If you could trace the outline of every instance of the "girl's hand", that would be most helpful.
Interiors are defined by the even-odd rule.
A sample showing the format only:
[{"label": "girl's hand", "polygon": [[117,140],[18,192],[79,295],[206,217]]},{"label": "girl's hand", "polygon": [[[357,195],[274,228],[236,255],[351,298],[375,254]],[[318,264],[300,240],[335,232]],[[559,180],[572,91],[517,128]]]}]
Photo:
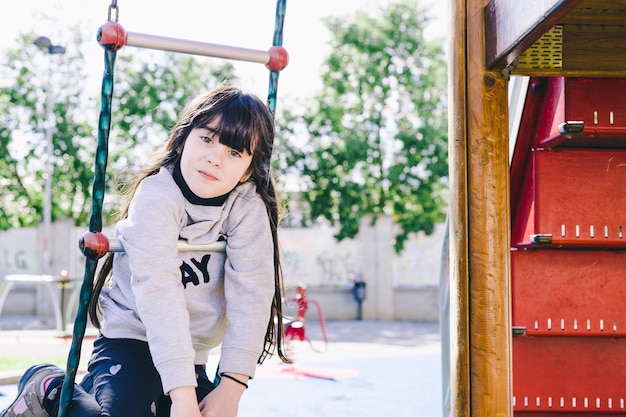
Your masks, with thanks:
[{"label": "girl's hand", "polygon": [[172,403],[170,413],[170,417],[201,417],[200,409],[197,401],[195,387],[180,387],[172,390],[169,393]]},{"label": "girl's hand", "polygon": [[[223,377],[218,386],[199,403],[200,409],[202,417],[236,417],[238,413],[238,408],[240,399],[245,389],[245,387],[236,382]],[[247,380],[248,376],[238,375],[237,378],[241,380]]]}]

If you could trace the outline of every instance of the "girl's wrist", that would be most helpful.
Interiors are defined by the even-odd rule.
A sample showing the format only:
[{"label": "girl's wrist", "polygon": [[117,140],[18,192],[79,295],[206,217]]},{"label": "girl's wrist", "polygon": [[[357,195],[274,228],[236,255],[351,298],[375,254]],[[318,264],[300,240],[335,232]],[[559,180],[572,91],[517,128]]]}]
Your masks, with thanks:
[{"label": "girl's wrist", "polygon": [[249,388],[248,387],[248,378],[246,377],[240,376],[239,374],[221,373],[219,375],[222,380],[221,382],[227,381],[231,381],[231,382],[236,384],[245,389]]},{"label": "girl's wrist", "polygon": [[170,390],[168,394],[173,402],[178,401],[186,401],[191,399],[197,402],[195,387],[191,386],[185,386],[183,387],[178,387]]}]

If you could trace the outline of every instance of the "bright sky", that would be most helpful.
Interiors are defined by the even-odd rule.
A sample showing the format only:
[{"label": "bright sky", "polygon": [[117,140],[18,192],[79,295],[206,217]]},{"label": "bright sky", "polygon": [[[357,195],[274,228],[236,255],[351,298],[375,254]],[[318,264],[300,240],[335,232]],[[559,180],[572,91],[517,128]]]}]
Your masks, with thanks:
[{"label": "bright sky", "polygon": [[[276,2],[272,0],[176,0],[172,1],[156,0],[117,0],[119,11],[119,23],[128,31],[267,51],[271,45],[274,29]],[[281,73],[279,79],[278,96],[310,96],[319,88],[320,66],[323,58],[328,52],[327,42],[330,36],[321,21],[323,17],[348,15],[357,10],[376,10],[391,0],[287,0],[283,39],[283,45],[289,53],[289,64]],[[71,35],[63,27],[78,24],[93,27],[94,39],[93,48],[87,52],[87,60],[94,63],[94,71],[99,79],[103,69],[102,50],[95,40],[97,29],[106,21],[110,0],[20,0],[19,6],[5,13],[0,29],[0,50],[10,48],[20,33],[34,32],[39,35],[47,36],[55,43],[71,48],[68,44]],[[261,64],[232,61],[244,87],[263,97],[267,95],[269,71]],[[427,6],[432,18],[437,19],[428,30],[433,36],[444,37],[447,26],[447,1],[437,0],[421,0],[421,6]],[[135,47],[124,47],[117,54],[130,53]]]}]

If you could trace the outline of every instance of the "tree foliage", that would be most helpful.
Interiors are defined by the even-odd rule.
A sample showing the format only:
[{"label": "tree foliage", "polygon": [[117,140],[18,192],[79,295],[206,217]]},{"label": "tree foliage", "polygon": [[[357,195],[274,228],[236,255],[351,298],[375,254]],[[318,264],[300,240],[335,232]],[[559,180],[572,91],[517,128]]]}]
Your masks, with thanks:
[{"label": "tree foliage", "polygon": [[[87,157],[93,154],[92,138],[94,133],[93,127],[86,118],[85,109],[94,106],[93,99],[86,98],[82,93],[80,80],[85,78],[82,54],[77,50],[72,50],[63,55],[49,55],[32,44],[34,36],[30,34],[21,37],[18,41],[18,47],[7,52],[0,74],[0,184],[2,191],[0,198],[0,229],[38,224],[42,215],[45,177],[46,131],[52,129],[53,150],[51,163],[54,168],[52,177],[53,193],[52,216],[57,217],[66,213],[75,213],[78,221],[84,220],[88,209],[92,171],[92,164]],[[54,115],[54,120],[47,119],[48,107]]]},{"label": "tree foliage", "polygon": [[[86,63],[80,47],[85,37],[76,29],[72,40],[66,40],[66,45],[77,45],[62,55],[48,55],[33,44],[34,34],[24,34],[18,39],[16,48],[6,52],[5,65],[0,68],[0,169],[0,229],[38,225],[42,217],[43,207],[47,129],[52,129],[53,152],[52,157],[52,220],[64,217],[74,219],[77,224],[86,224],[90,215],[95,150],[97,139],[97,122],[100,105],[99,89],[86,84],[94,80],[87,71],[95,66]],[[123,48],[117,55],[109,152],[107,195],[105,214],[110,214],[116,207],[113,191],[117,174],[121,170],[143,166],[158,146],[166,141],[169,130],[173,127],[178,112],[192,96],[223,81],[236,79],[232,65],[213,66],[209,61],[186,55],[143,53],[137,50],[127,54]],[[47,119],[48,105],[54,115],[52,122]],[[91,96],[87,91],[96,91]],[[95,77],[96,84],[102,82]]]},{"label": "tree foliage", "polygon": [[[363,215],[391,214],[398,229],[394,248],[400,252],[411,233],[421,231],[431,234],[435,224],[444,219],[447,184],[447,150],[446,67],[441,40],[428,41],[424,37],[424,29],[428,21],[425,11],[411,0],[388,5],[374,17],[359,11],[351,19],[329,18],[324,21],[332,34],[331,52],[324,61],[322,77],[323,89],[299,116],[291,114],[281,136],[297,139],[298,143],[282,144],[291,153],[281,161],[300,175],[306,209],[305,224],[322,218],[340,227],[336,239],[352,238],[357,234]],[[305,123],[306,129],[297,130],[297,123]]]}]

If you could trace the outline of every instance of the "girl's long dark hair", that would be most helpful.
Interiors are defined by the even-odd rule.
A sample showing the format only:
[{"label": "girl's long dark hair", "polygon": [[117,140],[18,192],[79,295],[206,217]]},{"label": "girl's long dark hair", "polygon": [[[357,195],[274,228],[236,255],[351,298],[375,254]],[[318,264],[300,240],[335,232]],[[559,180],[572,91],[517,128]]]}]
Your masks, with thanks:
[{"label": "girl's long dark hair", "polygon": [[[274,136],[274,126],[273,117],[264,103],[256,96],[245,93],[234,87],[224,85],[198,96],[186,106],[162,150],[158,153],[154,163],[149,167],[138,172],[128,184],[125,190],[126,198],[125,204],[119,216],[120,220],[127,217],[130,203],[140,182],[147,177],[158,173],[161,167],[172,165],[179,162],[185,141],[192,129],[209,125],[214,119],[219,118],[218,134],[220,142],[239,151],[244,150],[253,155],[250,168],[251,174],[250,180],[256,185],[256,189],[265,203],[273,237],[274,277],[275,291],[271,309],[271,316],[267,327],[263,352],[258,361],[259,364],[275,353],[285,362],[290,362],[284,348],[283,316],[282,309],[283,283],[278,240],[279,208],[273,177],[270,170],[270,165]],[[105,258],[96,280],[89,310],[90,319],[95,327],[100,328],[98,297],[112,270],[114,253],[109,253]]]}]

